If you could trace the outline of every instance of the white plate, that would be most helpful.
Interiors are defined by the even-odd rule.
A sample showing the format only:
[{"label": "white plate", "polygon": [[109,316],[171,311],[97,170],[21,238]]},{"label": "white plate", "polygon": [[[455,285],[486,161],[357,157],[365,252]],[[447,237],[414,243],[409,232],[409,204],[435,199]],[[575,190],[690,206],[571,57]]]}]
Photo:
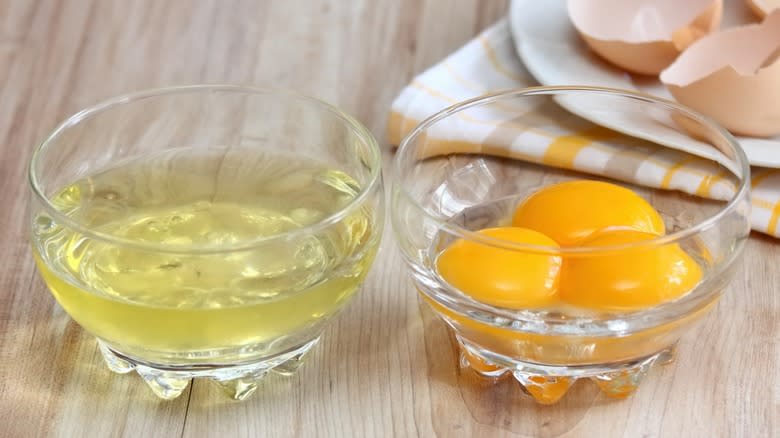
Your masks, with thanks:
[{"label": "white plate", "polygon": [[[518,53],[530,73],[543,85],[591,85],[633,90],[668,99],[673,99],[669,92],[656,78],[644,77],[634,77],[621,70],[606,63],[591,52],[580,38],[570,22],[566,8],[566,0],[513,0],[510,9],[510,23]],[[752,165],[780,168],[780,136],[774,138],[764,139],[748,137],[736,137],[745,151]],[[750,23],[757,21],[741,0],[726,0],[721,28]],[[661,138],[654,134],[652,140],[694,154],[722,162],[710,146],[680,138]],[[588,115],[584,109],[559,101],[567,110],[600,124],[643,138],[650,139],[648,135],[622,125],[616,120],[597,119]]]}]

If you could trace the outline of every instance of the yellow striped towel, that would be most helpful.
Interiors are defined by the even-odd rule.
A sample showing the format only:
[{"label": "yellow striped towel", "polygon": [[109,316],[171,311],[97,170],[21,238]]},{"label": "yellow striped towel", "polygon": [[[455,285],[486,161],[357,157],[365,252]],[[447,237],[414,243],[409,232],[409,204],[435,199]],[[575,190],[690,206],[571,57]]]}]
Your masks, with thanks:
[{"label": "yellow striped towel", "polygon": [[[534,129],[527,132],[525,141],[501,147],[502,142],[485,143],[492,135],[474,122],[471,132],[460,130],[464,137],[437,142],[429,155],[463,152],[492,154],[532,161],[635,182],[647,186],[665,188],[717,199],[729,199],[734,189],[730,182],[712,170],[719,168],[714,162],[697,158],[674,149],[653,145],[648,142],[629,145],[609,143],[610,131],[590,124],[560,108],[546,108],[549,124],[544,123],[544,116],[534,123]],[[538,85],[524,67],[515,52],[508,22],[504,19],[493,25],[467,44],[415,78],[393,102],[387,130],[389,143],[395,145],[422,120],[452,104],[496,90]],[[752,206],[751,223],[753,229],[780,238],[778,223],[780,216],[780,170],[752,167]]]}]

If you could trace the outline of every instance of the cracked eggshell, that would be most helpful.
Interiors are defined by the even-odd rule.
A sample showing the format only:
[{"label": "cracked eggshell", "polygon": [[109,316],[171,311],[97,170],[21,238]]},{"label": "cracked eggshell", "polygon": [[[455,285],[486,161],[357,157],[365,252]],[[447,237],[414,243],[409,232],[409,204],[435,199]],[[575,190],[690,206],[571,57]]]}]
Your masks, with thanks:
[{"label": "cracked eggshell", "polygon": [[746,3],[751,9],[755,14],[762,18],[764,17],[772,11],[780,6],[780,0],[745,0]]},{"label": "cracked eggshell", "polygon": [[574,26],[590,48],[600,56],[621,68],[631,72],[649,75],[656,75],[669,65],[687,47],[695,41],[718,28],[722,16],[723,6],[722,0],[568,0],[567,5],[569,16]]},{"label": "cracked eggshell", "polygon": [[665,84],[677,101],[701,113],[711,117],[734,134],[761,137],[780,134],[780,38],[780,10],[774,10],[762,23],[732,28],[701,39],[694,44],[660,75],[661,82]]}]

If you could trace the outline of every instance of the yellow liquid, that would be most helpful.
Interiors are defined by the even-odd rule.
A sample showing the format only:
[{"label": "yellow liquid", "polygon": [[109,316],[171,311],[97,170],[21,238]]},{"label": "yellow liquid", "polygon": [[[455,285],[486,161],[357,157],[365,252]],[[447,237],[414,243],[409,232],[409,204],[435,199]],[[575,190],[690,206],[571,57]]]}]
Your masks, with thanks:
[{"label": "yellow liquid", "polygon": [[357,184],[350,176],[312,161],[281,155],[268,155],[241,149],[215,148],[209,151],[178,149],[136,160],[78,181],[60,190],[53,200],[58,209],[89,229],[147,247],[122,245],[86,236],[58,224],[43,212],[33,219],[33,246],[40,271],[59,303],[81,326],[121,352],[151,362],[233,361],[279,353],[316,337],[323,321],[336,312],[353,294],[371,264],[377,242],[373,212],[369,205],[362,205],[329,227],[283,234],[316,223],[346,206],[360,192]]}]

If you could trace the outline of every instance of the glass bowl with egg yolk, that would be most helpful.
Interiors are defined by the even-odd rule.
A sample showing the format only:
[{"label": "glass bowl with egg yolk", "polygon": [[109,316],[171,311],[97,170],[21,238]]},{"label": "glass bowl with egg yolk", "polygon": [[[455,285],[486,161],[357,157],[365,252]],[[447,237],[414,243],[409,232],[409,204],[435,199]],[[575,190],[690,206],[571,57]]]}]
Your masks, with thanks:
[{"label": "glass bowl with egg yolk", "polygon": [[539,87],[487,95],[451,106],[421,122],[392,116],[389,129],[404,135],[393,165],[392,219],[397,241],[424,309],[431,309],[450,329],[459,366],[489,379],[515,378],[523,392],[544,404],[556,403],[578,379],[591,380],[608,396],[620,398],[632,395],[651,366],[672,360],[679,340],[710,312],[726,290],[750,229],[749,165],[744,153],[729,133],[702,116],[675,103],[625,91],[588,87]]}]

